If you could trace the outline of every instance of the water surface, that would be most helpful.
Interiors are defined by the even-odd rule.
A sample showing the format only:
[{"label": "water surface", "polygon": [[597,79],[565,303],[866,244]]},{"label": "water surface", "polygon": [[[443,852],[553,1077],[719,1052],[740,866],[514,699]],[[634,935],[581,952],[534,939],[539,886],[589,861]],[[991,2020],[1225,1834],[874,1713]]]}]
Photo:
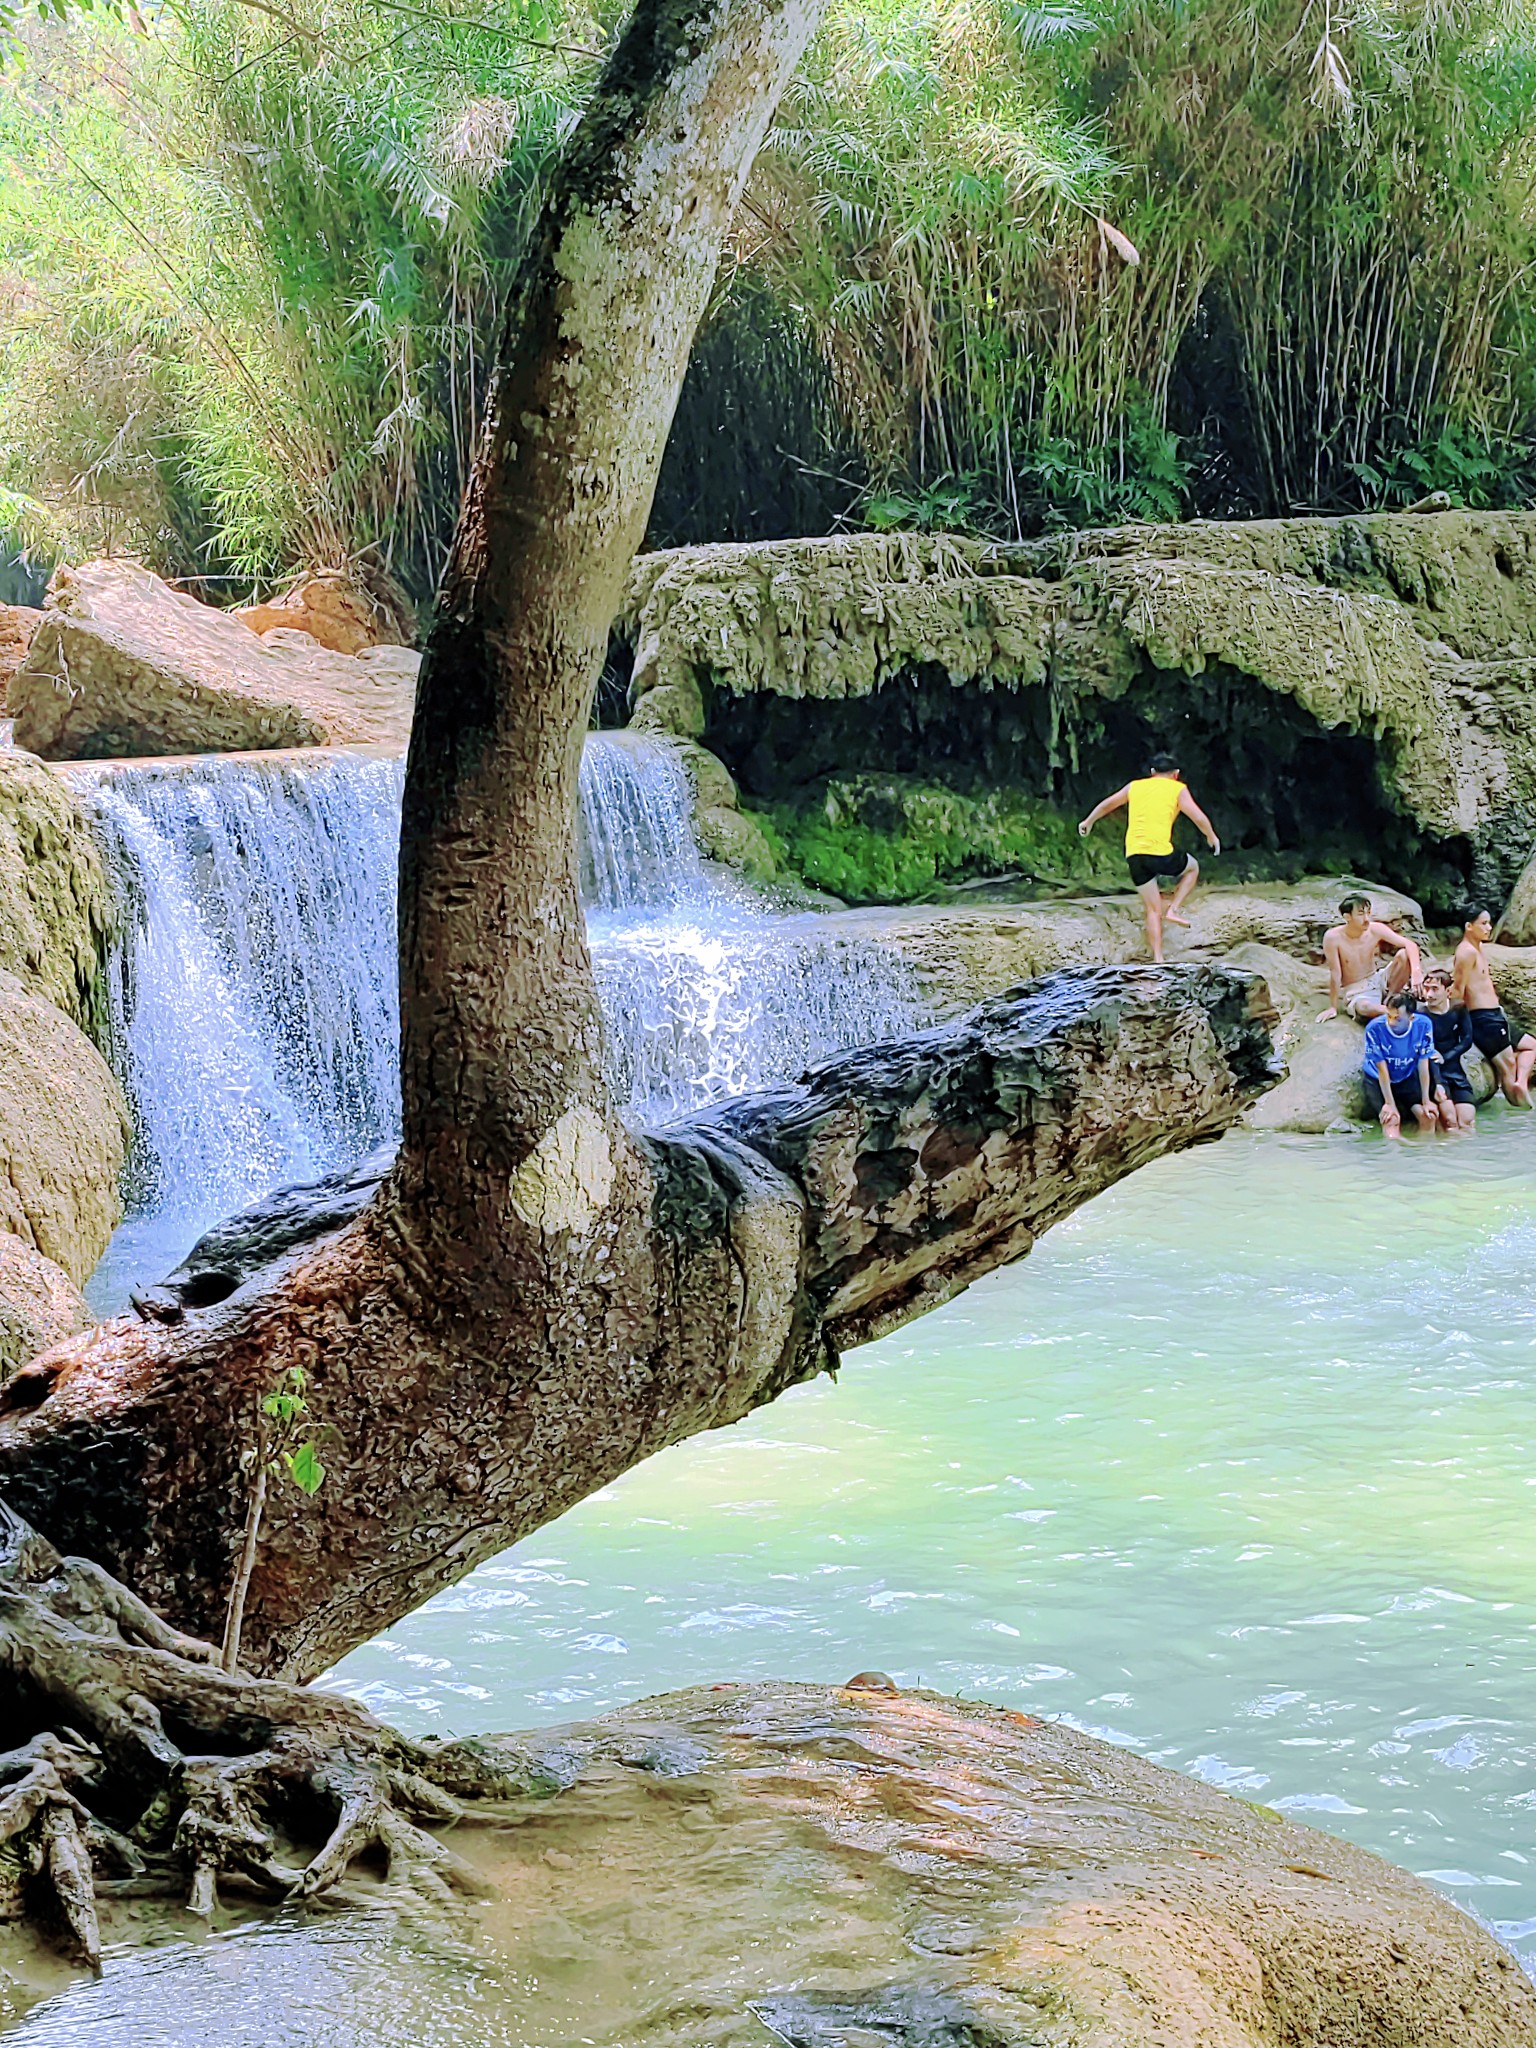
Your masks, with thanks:
[{"label": "water surface", "polygon": [[1470,1144],[1387,1148],[1380,1140],[1242,1136],[1145,1170],[1053,1232],[1027,1261],[845,1363],[839,1382],[799,1390],[755,1418],[657,1457],[345,1661],[333,1679],[412,1730],[494,1730],[571,1718],[647,1693],[722,1676],[842,1680],[859,1669],[1072,1719],[1209,1780],[1346,1835],[1424,1874],[1536,1956],[1536,1312],[1536,1123],[1493,1110]]}]

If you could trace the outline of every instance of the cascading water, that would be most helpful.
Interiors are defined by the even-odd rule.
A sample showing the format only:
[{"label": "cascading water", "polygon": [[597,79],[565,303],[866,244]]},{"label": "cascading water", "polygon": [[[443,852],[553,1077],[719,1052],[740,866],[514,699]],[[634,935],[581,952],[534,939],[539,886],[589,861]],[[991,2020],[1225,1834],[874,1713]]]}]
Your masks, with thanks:
[{"label": "cascading water", "polygon": [[[128,1216],[91,1283],[90,1298],[102,1312],[122,1305],[130,1288],[169,1269],[206,1227],[281,1185],[315,1178],[355,1162],[398,1129],[395,887],[402,764],[320,752],[310,758],[245,756],[73,769],[71,779],[96,816],[128,913],[128,933],[109,966],[113,1056],[134,1107],[136,1136],[129,1172]],[[926,1020],[910,974],[870,945],[835,937],[816,916],[773,917],[744,891],[708,875],[693,835],[691,793],[683,767],[666,744],[625,734],[590,737],[582,767],[581,874],[596,975],[609,1027],[610,1080],[640,1119],[657,1123],[714,1097],[790,1078],[809,1060],[856,1042],[897,1034]]]}]

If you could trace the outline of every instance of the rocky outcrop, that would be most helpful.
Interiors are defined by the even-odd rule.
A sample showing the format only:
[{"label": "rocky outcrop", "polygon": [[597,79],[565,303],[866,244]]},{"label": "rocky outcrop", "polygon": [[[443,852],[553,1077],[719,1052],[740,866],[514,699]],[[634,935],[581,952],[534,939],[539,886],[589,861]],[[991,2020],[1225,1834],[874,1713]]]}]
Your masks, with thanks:
[{"label": "rocky outcrop", "polygon": [[0,1382],[52,1344],[87,1328],[93,1318],[79,1291],[64,1270],[35,1249],[33,1245],[10,1232],[0,1230]]},{"label": "rocky outcrop", "polygon": [[[1317,878],[1301,884],[1198,891],[1190,904],[1191,930],[1166,934],[1169,960],[1212,960],[1263,976],[1279,1016],[1275,1046],[1288,1068],[1287,1078],[1251,1105],[1243,1120],[1256,1128],[1321,1132],[1365,1115],[1360,1079],[1362,1030],[1346,1018],[1319,1022],[1329,991],[1322,960],[1322,934],[1337,918],[1337,899],[1351,887],[1365,887],[1381,915],[1428,946],[1417,904],[1393,890],[1344,878]],[[1132,897],[837,912],[819,922],[819,930],[898,951],[910,964],[937,1015],[946,1018],[976,1001],[1059,966],[1107,963],[1137,957],[1144,945],[1140,906]],[[1508,984],[1511,1016],[1536,1016],[1536,950],[1494,948],[1497,975]],[[1484,1097],[1492,1092],[1492,1080],[1474,1056],[1467,1067]]]},{"label": "rocky outcrop", "polygon": [[35,629],[41,618],[41,612],[29,606],[0,604],[0,715],[6,715],[8,687],[11,677],[25,656]]},{"label": "rocky outcrop", "polygon": [[[1052,969],[1115,963],[1144,956],[1145,937],[1140,904],[1134,896],[1065,899],[1015,905],[989,904],[839,912],[819,921],[817,930],[895,948],[912,964],[926,993],[945,1016],[959,1011],[977,1000]],[[1397,892],[1348,878],[1316,878],[1300,884],[1265,884],[1243,889],[1200,889],[1190,902],[1191,929],[1166,934],[1169,961],[1222,959],[1255,942],[1299,961],[1320,961],[1324,931],[1338,920],[1338,897],[1351,887],[1367,888],[1380,915],[1414,935],[1423,935],[1417,905]]]},{"label": "rocky outcrop", "polygon": [[[870,2041],[947,2048],[1469,2048],[1525,2048],[1536,2035],[1536,1990],[1495,1938],[1420,1880],[1360,1850],[1055,1721],[896,1687],[876,1673],[850,1685],[718,1684],[656,1698],[585,1724],[445,1746],[439,1759],[451,1784],[455,1751],[478,1781],[496,1763],[524,1824],[494,1837],[456,1836],[499,1892],[520,1902],[505,1964],[523,1982],[584,1956],[593,1877],[622,1840],[626,1896],[661,1908],[625,1922],[653,1959],[600,2015],[605,2039],[724,2040],[691,2016],[753,2013],[790,2048]],[[565,2006],[570,2032],[587,2033],[586,2007]],[[668,1984],[667,2025],[652,2002],[657,1980]],[[815,1900],[815,1911],[784,1913],[787,1898]]]},{"label": "rocky outcrop", "polygon": [[799,698],[855,698],[915,669],[943,672],[952,683],[1049,691],[1052,731],[1089,723],[1093,705],[1122,698],[1148,669],[1192,676],[1220,667],[1291,699],[1327,730],[1366,735],[1375,745],[1383,789],[1428,835],[1472,839],[1508,887],[1536,829],[1536,514],[1448,512],[1103,530],[1006,545],[942,536],[856,534],[817,540],[676,550],[636,560],[622,626],[634,645],[635,722],[697,739],[706,729],[703,685]]},{"label": "rocky outcrop", "polygon": [[92,1017],[100,963],[117,918],[111,886],[94,834],[67,787],[43,762],[21,751],[0,749],[0,969],[14,976],[28,989],[82,1024]]},{"label": "rocky outcrop", "polygon": [[403,646],[376,646],[354,655],[330,652],[307,633],[287,626],[258,636],[236,617],[201,604],[132,563],[111,561],[58,572],[32,643],[9,688],[17,744],[52,760],[345,744],[403,750],[409,734],[419,656]]},{"label": "rocky outcrop", "polygon": [[277,628],[301,630],[329,650],[350,656],[380,645],[411,646],[414,624],[406,598],[385,577],[326,568],[299,576],[280,597],[233,613],[259,636]]},{"label": "rocky outcrop", "polygon": [[60,1267],[73,1283],[82,1285],[99,1259],[122,1213],[119,1185],[128,1133],[127,1111],[120,1086],[96,1047],[71,1020],[8,974],[0,973],[0,1232],[11,1232]]}]

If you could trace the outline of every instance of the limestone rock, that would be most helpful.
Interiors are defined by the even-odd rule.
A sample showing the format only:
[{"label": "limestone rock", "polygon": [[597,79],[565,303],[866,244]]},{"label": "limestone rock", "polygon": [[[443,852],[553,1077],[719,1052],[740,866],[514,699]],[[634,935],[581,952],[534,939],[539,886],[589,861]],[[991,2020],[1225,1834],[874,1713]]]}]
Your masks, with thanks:
[{"label": "limestone rock", "polygon": [[0,1382],[49,1346],[90,1326],[92,1316],[76,1286],[60,1267],[12,1232],[0,1232]]},{"label": "limestone rock", "polygon": [[132,563],[109,561],[58,572],[50,589],[48,606],[9,690],[17,744],[52,760],[341,744],[368,744],[402,751],[408,738],[419,656],[402,646],[374,647],[356,655],[335,654],[295,627],[279,627],[258,638],[238,617],[201,604]]},{"label": "limestone rock", "polygon": [[22,605],[0,605],[0,716],[7,712],[7,695],[10,678],[23,659],[42,613],[34,608]]},{"label": "limestone rock", "polygon": [[710,806],[696,813],[699,838],[705,854],[757,882],[770,882],[777,874],[777,863],[773,848],[759,822],[733,807]]},{"label": "limestone rock", "polygon": [[96,839],[64,781],[35,756],[16,750],[0,750],[0,969],[15,976],[31,991],[83,1024],[91,1015],[101,955],[117,919],[111,886]]},{"label": "limestone rock", "polygon": [[[831,935],[842,933],[897,949],[911,962],[923,987],[945,1017],[979,1000],[1058,967],[1104,964],[1144,958],[1145,939],[1140,902],[1130,896],[1062,899],[1024,904],[856,910],[831,915],[819,928]],[[1351,887],[1367,888],[1380,915],[1418,937],[1422,931],[1418,907],[1409,897],[1376,885],[1341,877],[1198,891],[1190,903],[1191,929],[1167,934],[1168,961],[1230,958],[1255,941],[1302,962],[1320,963],[1324,930],[1337,920],[1337,899]]]},{"label": "limestone rock", "polygon": [[1329,1002],[1326,970],[1307,966],[1271,945],[1250,941],[1232,950],[1227,959],[1262,974],[1282,1019],[1274,1040],[1288,1071],[1286,1080],[1251,1107],[1244,1120],[1254,1128],[1308,1132],[1324,1132],[1343,1120],[1358,1121],[1366,1115],[1361,1073],[1363,1034],[1360,1026],[1343,1015],[1321,1023],[1318,1018]]},{"label": "limestone rock", "polygon": [[340,569],[323,569],[299,576],[283,595],[271,601],[237,610],[234,614],[259,636],[274,628],[299,629],[330,651],[350,655],[381,645],[410,646],[413,623],[402,595],[375,577],[369,578]]},{"label": "limestone rock", "polygon": [[119,1186],[128,1134],[127,1111],[120,1086],[96,1047],[70,1019],[8,974],[0,973],[0,1231],[12,1232],[61,1267],[72,1282],[82,1284],[94,1268],[123,1212]]},{"label": "limestone rock", "polygon": [[[922,1692],[763,1683],[709,1686],[656,1698],[586,1723],[463,1744],[477,1772],[494,1761],[537,1825],[455,1837],[505,1896],[538,1901],[512,1923],[506,1967],[535,1976],[554,1928],[568,1945],[590,1914],[592,1876],[622,1840],[627,1894],[653,1905],[652,1923],[680,1931],[662,1969],[672,2003],[666,2038],[696,2043],[724,2038],[691,2018],[750,2010],[791,2048],[836,2048],[864,2040],[948,2048],[1472,2048],[1526,2048],[1536,2034],[1536,1988],[1492,1935],[1422,1881],[1330,1834],[1310,1829],[1059,1722]],[[589,2010],[561,2006],[569,2031],[635,2040],[650,2033],[653,1972],[616,2008],[607,1982]],[[727,1883],[720,1868],[749,1843],[751,1879]],[[815,1913],[784,1914],[788,1896],[818,1901]]]},{"label": "limestone rock", "polygon": [[1445,512],[1107,529],[1008,545],[947,536],[856,534],[821,539],[680,549],[636,558],[621,624],[635,648],[636,720],[697,734],[704,726],[693,705],[702,681],[727,691],[824,698],[865,696],[899,674],[936,668],[957,685],[1050,689],[1052,724],[1092,723],[1095,704],[1124,697],[1147,667],[1195,676],[1215,664],[1292,699],[1326,728],[1370,737],[1384,788],[1430,835],[1471,837],[1488,873],[1512,880],[1536,823],[1536,513]]}]

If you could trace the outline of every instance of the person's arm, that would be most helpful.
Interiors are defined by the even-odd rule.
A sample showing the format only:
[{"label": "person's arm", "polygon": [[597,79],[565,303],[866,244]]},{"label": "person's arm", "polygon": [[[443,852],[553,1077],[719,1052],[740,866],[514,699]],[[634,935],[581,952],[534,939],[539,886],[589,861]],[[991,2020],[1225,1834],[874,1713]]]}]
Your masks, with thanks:
[{"label": "person's arm", "polygon": [[1101,801],[1080,823],[1078,828],[1080,836],[1086,836],[1101,819],[1117,809],[1127,805],[1131,789],[1126,785],[1110,796]]},{"label": "person's arm", "polygon": [[1325,935],[1325,959],[1328,967],[1330,984],[1329,1007],[1319,1014],[1317,1022],[1328,1021],[1337,1016],[1342,1000],[1342,991],[1339,944],[1336,936],[1332,931]]},{"label": "person's arm", "polygon": [[1419,1062],[1419,1078],[1422,1104],[1426,1111],[1431,1110],[1433,1093],[1432,1089],[1430,1056],[1426,1053],[1421,1056]]},{"label": "person's arm", "polygon": [[1193,798],[1186,786],[1180,790],[1178,810],[1193,822],[1206,839],[1213,855],[1220,855],[1220,842],[1207,816]]},{"label": "person's arm", "polygon": [[1404,950],[1408,956],[1410,971],[1410,985],[1416,992],[1422,986],[1422,963],[1416,943],[1387,924],[1377,922],[1371,928],[1378,941],[1392,951]]}]

